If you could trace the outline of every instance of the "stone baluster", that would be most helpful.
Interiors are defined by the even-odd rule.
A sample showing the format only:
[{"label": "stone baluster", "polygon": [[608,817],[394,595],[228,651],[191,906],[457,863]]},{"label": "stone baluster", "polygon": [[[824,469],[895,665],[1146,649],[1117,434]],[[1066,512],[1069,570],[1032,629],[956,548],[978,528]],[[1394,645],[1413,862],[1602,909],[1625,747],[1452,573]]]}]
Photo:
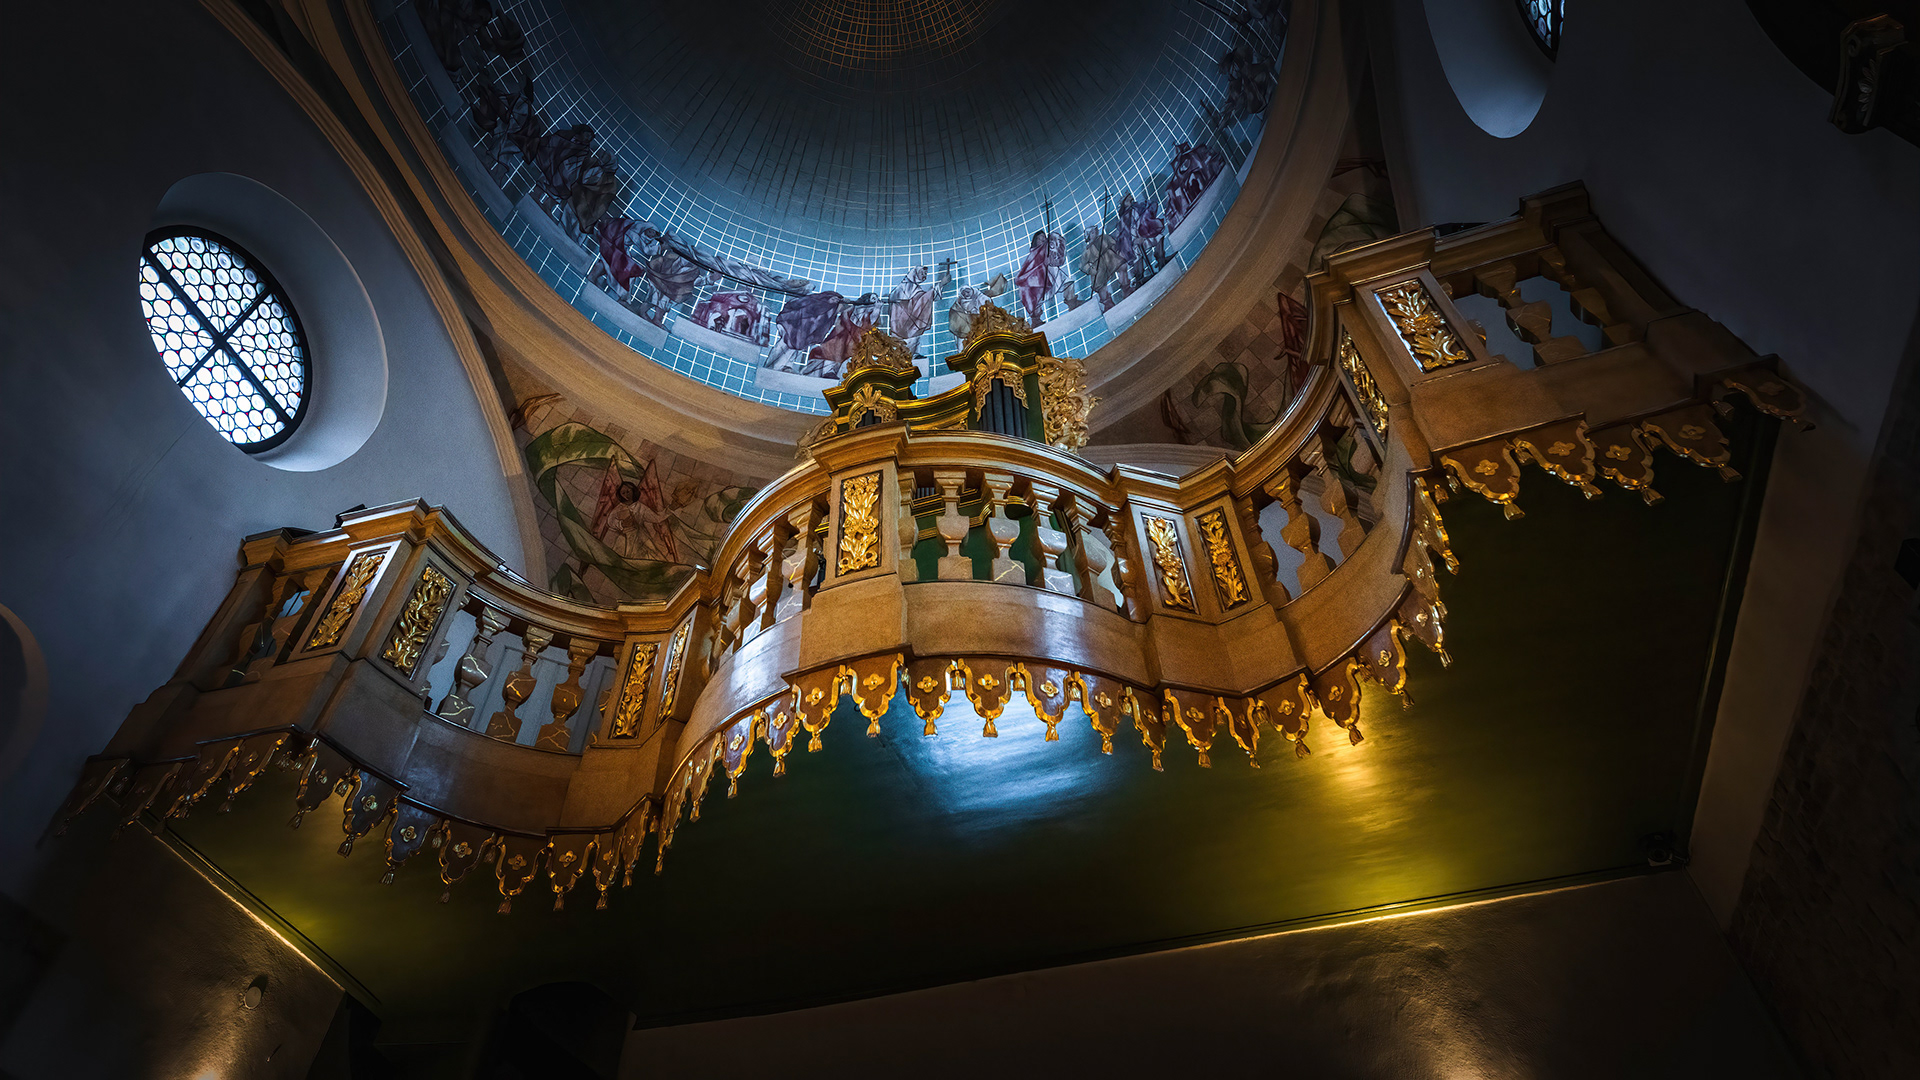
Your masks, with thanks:
[{"label": "stone baluster", "polygon": [[569,722],[580,707],[584,693],[581,683],[581,677],[586,666],[598,652],[600,643],[575,636],[568,644],[568,675],[566,680],[554,688],[551,694],[550,709],[553,719],[539,729],[535,745],[543,749],[562,751],[570,750],[571,734]]},{"label": "stone baluster", "polygon": [[792,549],[784,557],[782,571],[785,582],[775,613],[776,621],[784,619],[806,608],[809,596],[808,588],[817,567],[817,529],[819,514],[818,505],[809,501],[789,510],[788,519],[792,532]]},{"label": "stone baluster", "polygon": [[1115,562],[1114,553],[1105,533],[1091,524],[1101,508],[1075,496],[1068,501],[1067,511],[1070,527],[1070,544],[1079,578],[1080,597],[1110,610],[1124,610],[1124,601],[1111,573]]},{"label": "stone baluster", "polygon": [[486,732],[487,736],[511,742],[517,741],[522,721],[517,715],[517,708],[526,702],[533,692],[537,680],[533,673],[534,666],[541,653],[551,644],[555,632],[530,624],[521,636],[525,649],[521,666],[504,681],[502,695],[506,707],[490,718]]},{"label": "stone baluster", "polygon": [[1281,504],[1288,517],[1280,532],[1283,541],[1302,554],[1304,560],[1298,571],[1299,586],[1303,592],[1325,578],[1333,568],[1333,563],[1320,549],[1320,524],[1306,509],[1300,501],[1294,467],[1282,470],[1270,480],[1265,490]]},{"label": "stone baluster", "polygon": [[440,717],[464,727],[471,727],[475,707],[470,700],[473,690],[488,678],[491,672],[484,657],[496,635],[507,626],[507,618],[499,612],[483,605],[476,618],[475,634],[467,649],[458,662],[453,676],[454,686],[441,702],[436,712]]},{"label": "stone baluster", "polygon": [[1040,585],[1049,591],[1072,595],[1074,591],[1072,577],[1059,567],[1059,558],[1068,548],[1067,533],[1053,526],[1053,509],[1061,500],[1061,489],[1056,485],[1033,481],[1029,487],[1029,501],[1035,526],[1032,553],[1040,569]]},{"label": "stone baluster", "polygon": [[1322,487],[1321,494],[1321,507],[1339,522],[1339,533],[1334,537],[1343,562],[1353,554],[1365,537],[1365,532],[1355,512],[1344,481],[1332,465],[1337,459],[1335,434],[1322,431],[1316,437],[1318,448],[1317,470]]},{"label": "stone baluster", "polygon": [[973,580],[974,574],[971,557],[961,554],[961,546],[966,539],[971,527],[970,519],[960,512],[960,492],[965,479],[965,471],[938,469],[934,471],[935,483],[940,490],[944,504],[944,511],[937,521],[938,532],[948,548],[948,553],[939,560],[937,577],[941,580]]},{"label": "stone baluster", "polygon": [[1254,569],[1254,575],[1270,605],[1278,607],[1290,602],[1292,597],[1277,575],[1277,558],[1269,543],[1265,540],[1259,518],[1259,510],[1253,497],[1249,495],[1234,501],[1239,516],[1241,527],[1249,547],[1249,558]]},{"label": "stone baluster", "polygon": [[990,563],[989,580],[1006,583],[1026,584],[1026,567],[1009,556],[1009,548],[1019,535],[1019,523],[1005,516],[1007,497],[1015,478],[1007,474],[988,472],[983,475],[982,488],[986,501],[984,525],[994,546],[994,557]]},{"label": "stone baluster", "polygon": [[897,526],[897,537],[899,548],[897,563],[897,571],[902,582],[912,582],[918,580],[918,569],[913,553],[918,537],[918,523],[912,507],[917,481],[912,469],[900,468],[898,475],[900,502]]}]

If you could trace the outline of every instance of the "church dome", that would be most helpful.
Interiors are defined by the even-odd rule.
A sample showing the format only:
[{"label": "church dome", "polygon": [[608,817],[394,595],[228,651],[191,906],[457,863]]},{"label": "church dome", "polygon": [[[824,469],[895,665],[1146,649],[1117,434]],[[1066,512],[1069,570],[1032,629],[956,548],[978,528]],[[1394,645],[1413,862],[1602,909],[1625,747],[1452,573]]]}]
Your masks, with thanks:
[{"label": "church dome", "polygon": [[417,0],[395,6],[381,26],[419,107],[469,191],[509,243],[561,296],[639,354],[751,401],[820,412],[819,390],[842,375],[850,343],[874,324],[913,344],[923,372],[938,376],[979,304],[993,298],[1048,332],[1057,354],[1087,355],[1102,347],[1166,291],[1219,226],[1259,137],[1288,23],[1285,0],[1127,0],[1021,5],[999,0],[825,0],[802,4],[739,0],[725,7],[582,0]]}]

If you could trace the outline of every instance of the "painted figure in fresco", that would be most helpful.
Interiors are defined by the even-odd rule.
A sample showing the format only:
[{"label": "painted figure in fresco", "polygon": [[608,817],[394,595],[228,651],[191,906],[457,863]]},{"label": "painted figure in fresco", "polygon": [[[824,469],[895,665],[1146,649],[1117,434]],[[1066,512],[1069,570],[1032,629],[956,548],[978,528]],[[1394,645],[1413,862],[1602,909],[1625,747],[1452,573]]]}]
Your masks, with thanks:
[{"label": "painted figure in fresco", "polygon": [[583,124],[530,137],[522,142],[522,154],[535,169],[539,200],[549,211],[564,211],[554,216],[564,225],[571,225],[583,238],[591,233],[594,225],[612,203],[619,186],[617,168],[611,157],[595,146],[597,135],[591,126]]},{"label": "painted figure in fresco", "polygon": [[1089,278],[1095,295],[1104,310],[1113,306],[1126,292],[1126,260],[1122,257],[1118,237],[1104,231],[1098,223],[1090,223],[1083,226],[1084,240],[1079,266],[1080,272]]},{"label": "painted figure in fresco", "polygon": [[774,320],[780,341],[769,353],[764,365],[772,370],[798,372],[807,366],[810,351],[834,330],[847,299],[841,293],[828,290],[808,294],[787,302]]},{"label": "painted figure in fresco", "polygon": [[1224,169],[1225,160],[1204,142],[1194,146],[1183,142],[1178,144],[1170,168],[1172,175],[1166,184],[1166,224],[1168,231],[1177,229],[1207,189]]},{"label": "painted figure in fresco", "polygon": [[861,335],[876,324],[879,312],[879,301],[876,293],[869,292],[843,306],[835,328],[822,342],[811,349],[801,374],[837,380],[843,377],[848,362]]},{"label": "painted figure in fresco", "polygon": [[520,155],[522,147],[545,129],[534,103],[534,92],[531,77],[523,78],[519,89],[511,93],[503,92],[485,78],[476,79],[467,89],[471,121],[479,136],[480,148],[490,168],[497,169]]},{"label": "painted figure in fresco", "polygon": [[917,356],[919,341],[933,324],[935,305],[946,285],[950,283],[950,275],[944,272],[937,281],[929,281],[929,267],[913,267],[903,276],[890,297],[890,332],[899,339]]},{"label": "painted figure in fresco", "polygon": [[692,314],[693,320],[700,326],[742,338],[760,345],[768,344],[768,336],[763,309],[757,296],[747,291],[718,291],[696,305]]},{"label": "painted figure in fresco", "polygon": [[594,231],[599,250],[599,262],[590,270],[589,279],[602,286],[619,300],[630,297],[634,281],[644,273],[643,263],[633,257],[632,249],[640,244],[645,224],[618,213],[603,216],[596,224]]},{"label": "painted figure in fresco", "polygon": [[963,286],[954,303],[949,309],[949,331],[957,341],[964,341],[982,305],[987,301],[1003,295],[1008,289],[1007,275],[1003,272],[995,275],[990,281],[977,286]]},{"label": "painted figure in fresco", "polygon": [[1033,235],[1028,256],[1018,271],[1015,279],[1018,299],[1027,312],[1029,324],[1038,326],[1045,321],[1045,302],[1061,291],[1067,281],[1065,239],[1059,232],[1036,231]]},{"label": "painted figure in fresco", "polygon": [[466,39],[483,31],[494,16],[491,5],[485,0],[423,0],[416,7],[422,24],[442,65],[448,72],[457,73],[464,69],[465,61],[461,46]]},{"label": "painted figure in fresco", "polygon": [[1280,42],[1284,40],[1290,17],[1291,0],[1251,0],[1244,9],[1230,15],[1235,28],[1236,44],[1219,57],[1218,69],[1227,79],[1225,99],[1220,109],[1206,107],[1216,129],[1224,129],[1244,118],[1264,112],[1277,84],[1274,72]]},{"label": "painted figure in fresco", "polygon": [[1167,261],[1164,251],[1165,226],[1159,217],[1156,200],[1136,202],[1130,193],[1122,197],[1119,213],[1119,233],[1123,240],[1122,250],[1128,257],[1133,271],[1135,287],[1142,285]]},{"label": "painted figure in fresco", "polygon": [[689,491],[678,505],[671,504],[661,490],[653,462],[648,462],[637,482],[624,476],[616,463],[610,461],[604,474],[598,501],[590,529],[593,535],[621,558],[636,561],[681,562],[680,549],[672,528],[676,512],[692,499]]}]

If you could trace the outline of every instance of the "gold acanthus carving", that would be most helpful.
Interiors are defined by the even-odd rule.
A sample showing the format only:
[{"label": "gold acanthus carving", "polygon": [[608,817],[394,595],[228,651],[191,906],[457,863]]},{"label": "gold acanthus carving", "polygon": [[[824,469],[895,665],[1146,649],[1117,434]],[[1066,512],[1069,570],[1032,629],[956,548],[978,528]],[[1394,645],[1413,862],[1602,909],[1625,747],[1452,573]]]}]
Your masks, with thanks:
[{"label": "gold acanthus carving", "polygon": [[452,581],[437,569],[429,565],[415,585],[382,651],[382,658],[411,678],[414,674],[422,652],[429,640],[453,591]]},{"label": "gold acanthus carving", "polygon": [[1087,445],[1090,436],[1089,415],[1100,399],[1089,394],[1084,366],[1078,359],[1041,357],[1039,372],[1045,439],[1048,444],[1069,451],[1077,451]]},{"label": "gold acanthus carving", "polygon": [[1377,293],[1377,295],[1422,372],[1431,371],[1469,360],[1468,352],[1423,285],[1416,280]]},{"label": "gold acanthus carving", "polygon": [[857,371],[876,369],[905,373],[917,371],[912,352],[903,341],[876,327],[869,327],[856,339],[847,369],[849,375]]},{"label": "gold acanthus carving", "polygon": [[1371,373],[1348,332],[1342,330],[1337,355],[1339,366],[1347,376],[1376,435],[1384,439],[1388,430],[1389,407]]},{"label": "gold acanthus carving", "polygon": [[877,508],[880,473],[874,472],[847,479],[842,486],[841,519],[838,546],[838,573],[842,575],[880,564]]},{"label": "gold acanthus carving", "polygon": [[893,400],[882,393],[876,386],[866,385],[859,389],[849,403],[847,421],[849,427],[857,427],[868,412],[876,413],[882,422],[890,422],[898,419],[898,410]]},{"label": "gold acanthus carving", "polygon": [[977,365],[970,384],[973,392],[973,412],[976,416],[982,412],[985,400],[993,382],[997,381],[1009,388],[1023,407],[1029,405],[1024,386],[1024,374],[1019,365],[1009,362],[1004,351],[994,351],[986,354]]},{"label": "gold acanthus carving", "polygon": [[1023,336],[1031,335],[1033,331],[1025,320],[991,302],[983,302],[970,324],[963,346],[969,346],[986,334],[1001,333]]},{"label": "gold acanthus carving", "polygon": [[638,734],[645,707],[649,684],[656,660],[658,645],[653,642],[636,642],[629,661],[627,676],[611,727],[611,735],[615,738],[629,738]]},{"label": "gold acanthus carving", "polygon": [[1247,601],[1249,596],[1239,562],[1234,552],[1224,511],[1217,509],[1201,515],[1198,522],[1216,589],[1223,610],[1229,610]]},{"label": "gold acanthus carving", "polygon": [[672,719],[679,679],[691,631],[691,619],[682,622],[675,632],[669,646],[666,665],[662,680],[662,697],[659,715],[661,722]]},{"label": "gold acanthus carving", "polygon": [[340,586],[330,606],[316,625],[307,644],[308,649],[326,648],[337,644],[386,557],[386,551],[362,553],[354,557],[346,569]]},{"label": "gold acanthus carving", "polygon": [[1172,520],[1161,517],[1147,516],[1145,522],[1154,562],[1159,572],[1163,601],[1168,607],[1189,612],[1195,611],[1189,580],[1179,545],[1177,527]]}]

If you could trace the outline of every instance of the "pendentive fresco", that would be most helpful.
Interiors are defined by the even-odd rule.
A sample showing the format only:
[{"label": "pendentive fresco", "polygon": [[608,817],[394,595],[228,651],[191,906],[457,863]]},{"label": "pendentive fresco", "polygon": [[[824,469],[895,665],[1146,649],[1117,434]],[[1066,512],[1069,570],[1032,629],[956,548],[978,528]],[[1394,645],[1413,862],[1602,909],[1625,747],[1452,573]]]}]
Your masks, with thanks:
[{"label": "pendentive fresco", "polygon": [[549,590],[602,606],[668,596],[700,566],[706,566],[732,519],[757,489],[726,470],[647,441],[569,401],[522,370],[508,364],[510,423],[525,461],[544,548]]}]

